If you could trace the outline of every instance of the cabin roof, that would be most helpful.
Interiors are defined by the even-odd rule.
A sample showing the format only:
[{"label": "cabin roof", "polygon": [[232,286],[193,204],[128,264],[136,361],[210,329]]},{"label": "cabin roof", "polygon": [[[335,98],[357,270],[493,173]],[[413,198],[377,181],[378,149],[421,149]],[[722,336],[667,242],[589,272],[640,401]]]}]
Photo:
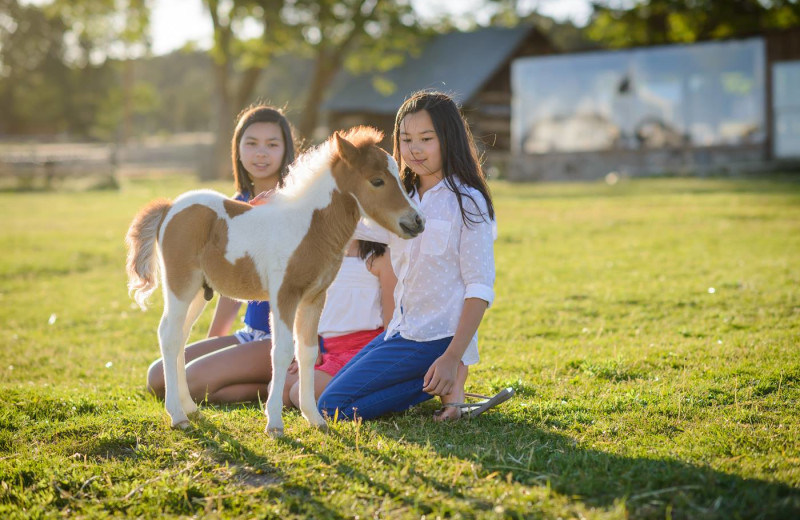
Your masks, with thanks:
[{"label": "cabin roof", "polygon": [[339,85],[323,105],[324,110],[339,112],[364,112],[394,114],[409,94],[420,89],[436,89],[450,94],[458,104],[464,104],[474,96],[479,90],[498,70],[534,29],[528,25],[514,28],[489,27],[470,32],[455,32],[439,35],[427,42],[418,56],[408,56],[402,65],[380,75],[394,85],[394,91],[388,95],[377,91],[372,80],[374,73],[354,76],[342,70],[335,84]]}]

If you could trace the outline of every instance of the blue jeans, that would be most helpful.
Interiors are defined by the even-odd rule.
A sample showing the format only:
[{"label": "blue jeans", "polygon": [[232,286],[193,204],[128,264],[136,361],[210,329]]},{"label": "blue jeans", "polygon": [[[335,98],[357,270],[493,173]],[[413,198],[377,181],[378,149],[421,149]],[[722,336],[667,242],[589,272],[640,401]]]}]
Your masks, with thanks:
[{"label": "blue jeans", "polygon": [[407,340],[397,334],[385,341],[382,334],[368,344],[341,369],[331,381],[319,399],[318,407],[322,414],[333,418],[338,408],[338,418],[353,419],[356,415],[365,419],[371,419],[387,413],[403,411],[434,396],[422,391],[424,376],[433,362],[444,353],[453,337],[423,342]]}]

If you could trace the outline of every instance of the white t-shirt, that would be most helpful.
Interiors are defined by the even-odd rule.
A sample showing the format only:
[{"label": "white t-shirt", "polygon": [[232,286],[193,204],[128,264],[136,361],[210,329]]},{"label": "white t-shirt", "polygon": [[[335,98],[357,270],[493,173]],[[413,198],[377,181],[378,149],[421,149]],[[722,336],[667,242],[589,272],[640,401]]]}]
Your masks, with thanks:
[{"label": "white t-shirt", "polygon": [[379,279],[368,270],[365,261],[358,257],[344,257],[342,265],[335,278],[329,287],[326,294],[326,301],[320,319],[318,331],[323,338],[328,338],[361,331],[379,329],[383,324]]}]

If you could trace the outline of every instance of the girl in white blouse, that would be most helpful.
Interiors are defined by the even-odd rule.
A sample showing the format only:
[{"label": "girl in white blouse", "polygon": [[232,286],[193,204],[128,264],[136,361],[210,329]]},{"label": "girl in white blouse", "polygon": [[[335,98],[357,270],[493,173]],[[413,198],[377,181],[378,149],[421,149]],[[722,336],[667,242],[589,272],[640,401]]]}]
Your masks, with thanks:
[{"label": "girl in white blouse", "polygon": [[469,365],[478,362],[477,330],[485,311],[493,301],[494,266],[493,245],[495,230],[493,204],[469,129],[455,102],[446,94],[424,91],[412,95],[398,110],[394,131],[394,156],[400,166],[403,184],[426,216],[426,230],[417,237],[407,241],[385,232],[359,232],[357,238],[389,243],[392,266],[398,280],[394,293],[394,313],[385,333],[368,344],[335,376],[319,399],[319,409],[330,417],[351,418],[358,416],[368,419],[390,412],[401,411],[435,396],[442,396],[445,403],[463,400],[463,379],[457,382],[460,364]]}]

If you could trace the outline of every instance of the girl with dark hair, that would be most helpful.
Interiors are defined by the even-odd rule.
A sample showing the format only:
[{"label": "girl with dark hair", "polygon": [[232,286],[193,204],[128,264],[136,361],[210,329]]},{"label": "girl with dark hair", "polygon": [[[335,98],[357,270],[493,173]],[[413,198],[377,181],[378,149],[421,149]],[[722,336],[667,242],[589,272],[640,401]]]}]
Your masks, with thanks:
[{"label": "girl with dark hair", "polygon": [[296,154],[291,126],[286,117],[276,108],[263,105],[256,105],[243,110],[237,118],[237,123],[231,143],[231,153],[234,179],[237,195],[249,195],[249,199],[260,193],[283,185],[285,175]]},{"label": "girl with dark hair", "polygon": [[[455,196],[465,224],[494,219],[494,208],[471,131],[454,101],[445,94],[433,91],[422,91],[414,94],[402,105],[397,114],[393,136],[393,156],[401,168],[401,177],[408,192],[412,194],[419,190],[423,178],[430,176],[443,181]],[[404,130],[406,125],[425,122],[427,131],[420,139],[419,146],[431,148],[430,152],[439,162],[426,162],[426,150],[412,148],[412,136]],[[474,206],[476,202],[469,190],[458,189],[459,184],[480,192],[487,207],[486,214],[476,214],[464,205],[463,198],[469,198]],[[403,155],[404,150],[408,158]]]},{"label": "girl with dark hair", "polygon": [[395,310],[386,332],[362,349],[332,380],[319,400],[320,411],[331,417],[352,418],[357,415],[368,420],[386,413],[401,411],[438,395],[447,406],[440,418],[457,418],[461,409],[456,404],[463,401],[466,366],[478,362],[477,330],[485,311],[494,299],[494,266],[493,245],[495,229],[493,204],[468,126],[455,102],[446,94],[425,91],[413,94],[399,109],[394,126],[394,156],[399,165],[402,182],[426,216],[425,232],[407,242],[382,231],[360,226],[355,237],[389,243],[392,265],[398,279],[395,291]]}]

